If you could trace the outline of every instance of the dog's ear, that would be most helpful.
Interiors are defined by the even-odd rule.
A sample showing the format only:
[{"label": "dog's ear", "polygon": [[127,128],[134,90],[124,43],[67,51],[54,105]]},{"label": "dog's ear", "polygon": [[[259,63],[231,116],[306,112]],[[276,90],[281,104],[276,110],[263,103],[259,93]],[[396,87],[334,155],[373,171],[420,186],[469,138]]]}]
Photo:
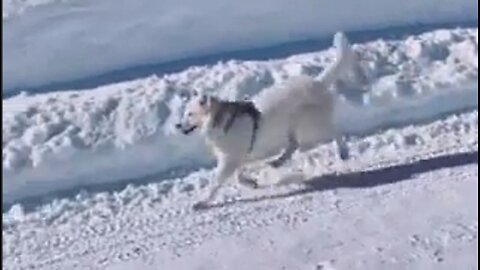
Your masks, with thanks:
[{"label": "dog's ear", "polygon": [[209,95],[207,95],[203,94],[200,99],[200,106],[204,107],[202,108],[210,109],[212,106],[213,101],[214,103],[215,98]]}]

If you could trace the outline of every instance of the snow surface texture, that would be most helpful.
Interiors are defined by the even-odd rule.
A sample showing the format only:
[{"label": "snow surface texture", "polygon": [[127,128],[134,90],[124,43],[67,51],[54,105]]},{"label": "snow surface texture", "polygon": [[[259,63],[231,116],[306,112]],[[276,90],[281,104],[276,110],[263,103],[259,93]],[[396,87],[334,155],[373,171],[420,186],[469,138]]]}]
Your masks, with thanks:
[{"label": "snow surface texture", "polygon": [[[175,133],[173,126],[181,112],[183,96],[194,89],[211,93],[230,99],[238,99],[256,94],[268,87],[275,87],[289,77],[301,73],[317,77],[333,59],[333,49],[325,51],[293,56],[286,59],[267,61],[231,61],[210,66],[192,67],[179,73],[167,75],[161,78],[153,77],[88,90],[53,93],[35,96],[18,96],[3,100],[3,188],[4,202],[9,202],[26,197],[79,186],[131,179],[143,177],[160,177],[162,173],[181,168],[197,168],[213,163],[207,156],[201,139],[197,137],[185,137]],[[368,134],[382,128],[428,120],[443,114],[477,108],[478,88],[478,29],[459,29],[455,30],[440,30],[395,41],[379,40],[353,46],[359,55],[363,71],[366,75],[366,85],[344,85],[339,88],[339,112],[337,121],[344,132],[356,135]]]},{"label": "snow surface texture", "polygon": [[374,0],[362,1],[346,0],[336,1],[334,5],[329,1],[298,0],[293,3],[289,0],[251,0],[239,1],[211,0],[207,1],[187,0],[137,0],[133,1],[99,0],[3,0],[3,72],[2,91],[15,91],[27,87],[43,86],[51,83],[79,79],[115,70],[146,64],[153,64],[213,53],[266,46],[279,43],[331,36],[336,30],[349,31],[385,28],[394,26],[424,23],[477,21],[478,2],[474,0],[444,0],[440,1],[426,0],[405,1],[391,0]]},{"label": "snow surface texture", "polygon": [[354,269],[358,270],[405,269],[478,269],[478,110],[452,115],[425,125],[415,125],[387,130],[373,135],[355,139],[351,142],[352,158],[345,163],[337,159],[334,144],[323,145],[306,153],[294,155],[293,160],[277,171],[260,164],[249,168],[246,173],[252,175],[268,174],[265,179],[274,180],[284,177],[304,179],[306,185],[293,184],[271,188],[254,190],[233,186],[221,190],[219,197],[213,208],[195,213],[191,206],[208,191],[212,184],[212,171],[200,170],[184,178],[138,186],[131,185],[118,192],[79,193],[75,198],[57,200],[36,208],[33,212],[17,204],[3,215],[3,263],[6,270],[29,269],[100,269],[104,270],[157,269],[239,269]]}]

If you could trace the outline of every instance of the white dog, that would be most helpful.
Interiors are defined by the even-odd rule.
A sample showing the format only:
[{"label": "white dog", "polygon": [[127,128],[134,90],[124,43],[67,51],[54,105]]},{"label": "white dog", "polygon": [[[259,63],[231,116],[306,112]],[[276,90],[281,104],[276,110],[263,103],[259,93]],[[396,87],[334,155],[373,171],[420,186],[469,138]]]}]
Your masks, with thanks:
[{"label": "white dog", "polygon": [[280,146],[284,146],[279,157],[270,162],[271,166],[278,167],[288,160],[297,149],[301,150],[308,149],[320,143],[335,140],[339,148],[340,157],[344,159],[348,158],[348,150],[342,138],[337,132],[334,121],[335,105],[334,94],[328,89],[338,81],[341,75],[351,67],[355,59],[347,38],[341,33],[337,33],[334,38],[334,45],[336,49],[336,61],[328,67],[317,81],[307,76],[300,76],[290,79],[283,87],[267,89],[255,97],[253,101],[239,101],[229,102],[211,96],[195,94],[186,105],[185,112],[181,121],[177,126],[184,134],[189,134],[198,128],[213,151],[218,163],[217,167],[216,184],[206,199],[195,205],[196,208],[205,207],[215,196],[220,187],[247,162],[270,155]]}]

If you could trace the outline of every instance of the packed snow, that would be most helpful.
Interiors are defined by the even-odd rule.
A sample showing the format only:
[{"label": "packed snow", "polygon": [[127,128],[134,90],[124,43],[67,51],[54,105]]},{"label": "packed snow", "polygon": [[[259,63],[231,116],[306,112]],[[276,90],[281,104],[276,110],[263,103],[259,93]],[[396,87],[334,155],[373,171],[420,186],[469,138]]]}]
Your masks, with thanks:
[{"label": "packed snow", "polygon": [[294,4],[289,0],[239,1],[211,0],[207,1],[147,0],[126,1],[112,0],[62,0],[3,0],[2,87],[3,94],[32,87],[45,87],[52,83],[71,81],[140,65],[155,64],[197,56],[242,49],[256,48],[286,42],[329,37],[338,30],[347,31],[382,29],[395,26],[435,23],[478,21],[478,2],[470,0],[445,0],[441,1],[423,0],[410,1],[382,0],[357,1],[343,0],[333,3],[326,1],[297,0]]}]

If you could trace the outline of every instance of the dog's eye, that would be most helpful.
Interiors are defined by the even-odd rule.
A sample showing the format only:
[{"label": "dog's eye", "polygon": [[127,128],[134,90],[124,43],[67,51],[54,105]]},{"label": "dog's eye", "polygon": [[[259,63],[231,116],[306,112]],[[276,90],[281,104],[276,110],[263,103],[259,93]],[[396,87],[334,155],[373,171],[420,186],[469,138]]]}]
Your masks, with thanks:
[{"label": "dog's eye", "polygon": [[191,112],[187,113],[187,117],[188,115],[189,117],[193,115],[193,114],[194,113]]}]

